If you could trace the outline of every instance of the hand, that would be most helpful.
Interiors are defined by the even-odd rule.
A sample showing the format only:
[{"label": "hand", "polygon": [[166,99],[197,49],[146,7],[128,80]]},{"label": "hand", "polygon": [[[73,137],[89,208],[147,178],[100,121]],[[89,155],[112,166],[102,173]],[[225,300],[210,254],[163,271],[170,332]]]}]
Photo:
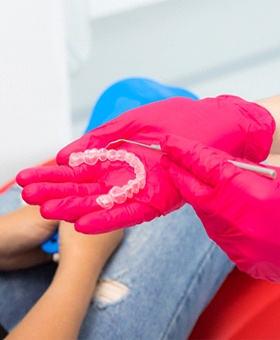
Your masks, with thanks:
[{"label": "hand", "polygon": [[226,153],[183,138],[169,136],[161,144],[162,148],[168,155],[165,160],[165,166],[168,166],[172,179],[185,201],[192,205],[198,216],[201,220],[210,238],[214,240],[227,254],[240,270],[245,272],[254,277],[275,282],[280,282],[280,213],[279,209],[280,195],[280,168],[274,168],[278,175],[274,180],[246,170],[243,170],[227,161],[234,158]]},{"label": "hand", "polygon": [[43,219],[37,206],[25,206],[8,214],[7,214],[0,217],[0,229],[1,233],[0,244],[0,270],[10,270],[26,268],[40,264],[51,260],[51,257],[41,250],[40,245],[53,234],[57,227],[58,223],[57,221],[47,220]]},{"label": "hand", "polygon": [[149,221],[158,216],[166,214],[182,206],[184,203],[178,190],[173,184],[166,169],[161,166],[162,153],[130,144],[123,144],[122,148],[134,153],[140,158],[145,167],[147,175],[147,182],[145,188],[121,205],[115,204],[112,209],[104,210],[96,202],[96,198],[100,195],[108,192],[113,185],[125,185],[132,175],[131,169],[121,162],[100,162],[93,166],[89,166],[85,164],[72,168],[68,165],[69,155],[73,152],[83,151],[87,149],[105,147],[111,142],[122,138],[137,141],[148,144],[158,144],[163,135],[170,133],[195,139],[206,144],[222,149],[236,156],[242,156],[255,161],[261,161],[266,157],[270,147],[275,126],[274,122],[268,111],[259,105],[247,102],[237,97],[229,96],[221,96],[197,101],[185,98],[174,98],[144,106],[127,112],[115,119],[92,131],[68,146],[58,153],[57,160],[59,166],[28,169],[20,172],[17,178],[17,182],[24,187],[23,192],[23,198],[30,204],[41,204],[41,212],[44,217],[52,219],[63,219],[69,222],[75,222],[75,228],[85,233],[100,233]]}]

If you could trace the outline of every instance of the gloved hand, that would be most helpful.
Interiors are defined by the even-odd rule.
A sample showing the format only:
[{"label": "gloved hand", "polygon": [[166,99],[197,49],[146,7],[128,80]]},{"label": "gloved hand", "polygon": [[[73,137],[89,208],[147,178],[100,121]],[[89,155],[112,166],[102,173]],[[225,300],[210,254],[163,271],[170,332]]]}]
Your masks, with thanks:
[{"label": "gloved hand", "polygon": [[145,188],[121,205],[115,204],[110,210],[105,210],[96,203],[96,198],[101,194],[107,193],[112,186],[126,184],[133,176],[131,170],[126,164],[118,162],[100,162],[93,166],[83,164],[72,169],[68,164],[69,157],[71,153],[93,148],[104,148],[108,143],[122,138],[149,144],[158,144],[163,135],[170,133],[194,139],[206,144],[222,149],[236,156],[241,156],[256,161],[260,161],[266,158],[271,145],[275,124],[273,119],[267,110],[256,104],[247,102],[238,97],[230,96],[222,96],[215,98],[209,98],[197,101],[188,98],[178,97],[149,104],[126,112],[117,118],[88,133],[59,152],[56,158],[59,166],[28,169],[20,172],[16,180],[23,187],[23,198],[28,204],[41,204],[41,213],[45,218],[54,219],[63,219],[70,222],[75,222],[75,228],[79,231],[86,233],[99,233],[131,226],[145,221],[149,221],[158,216],[166,214],[182,206],[184,201],[177,189],[173,184],[166,169],[161,166],[162,153],[160,152],[129,144],[124,144],[120,147],[136,154],[144,164],[147,175]]},{"label": "gloved hand", "polygon": [[[250,171],[241,169],[227,161],[234,158],[231,155],[216,149],[180,137],[168,136],[161,144],[163,149],[168,155],[165,160],[165,165],[168,165],[174,184],[178,189],[185,201],[192,205],[198,216],[201,220],[210,238],[216,242],[227,254],[240,270],[245,272],[253,277],[274,282],[280,282],[280,212],[279,208],[280,198],[280,168],[270,167],[275,169],[278,175],[275,180]],[[250,163],[243,158],[242,162]]]}]

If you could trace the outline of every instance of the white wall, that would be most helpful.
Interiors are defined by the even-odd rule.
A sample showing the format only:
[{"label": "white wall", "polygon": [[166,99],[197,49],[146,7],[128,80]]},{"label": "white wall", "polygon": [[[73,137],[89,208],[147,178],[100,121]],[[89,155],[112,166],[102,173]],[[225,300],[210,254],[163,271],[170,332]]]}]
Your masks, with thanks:
[{"label": "white wall", "polygon": [[23,168],[37,164],[54,156],[59,149],[71,140],[71,120],[69,98],[69,86],[64,23],[64,12],[62,1],[58,0],[45,1],[41,0],[1,0],[0,5],[0,156],[0,185],[11,179]]},{"label": "white wall", "polygon": [[74,118],[80,120],[83,115],[88,116],[92,106],[100,94],[109,84],[125,77],[136,76],[150,77],[163,82],[187,87],[197,92],[201,96],[214,95],[227,92],[240,95],[250,99],[279,93],[280,49],[280,0],[170,0],[168,1],[156,1],[149,5],[109,15],[92,17],[91,29],[92,39],[92,48],[90,57],[78,74],[72,78],[71,89],[73,104]]}]

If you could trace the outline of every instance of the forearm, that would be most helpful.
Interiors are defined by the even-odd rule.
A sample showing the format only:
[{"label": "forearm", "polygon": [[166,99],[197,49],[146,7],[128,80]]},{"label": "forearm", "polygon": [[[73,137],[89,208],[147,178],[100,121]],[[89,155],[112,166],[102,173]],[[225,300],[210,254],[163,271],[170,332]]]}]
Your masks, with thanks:
[{"label": "forearm", "polygon": [[87,268],[80,266],[78,275],[56,277],[46,292],[22,321],[14,330],[7,339],[57,339],[61,340],[76,339],[83,319],[87,310],[99,272],[93,271],[90,276]]},{"label": "forearm", "polygon": [[61,257],[60,263],[52,283],[46,292],[10,335],[7,339],[57,339],[62,340],[67,339],[76,339],[78,335],[81,324],[86,313],[100,273],[107,260],[121,240],[123,232],[119,231],[115,235],[112,232],[112,238],[105,235],[82,235],[93,239],[91,252],[85,252],[79,251],[79,247],[65,257]]}]

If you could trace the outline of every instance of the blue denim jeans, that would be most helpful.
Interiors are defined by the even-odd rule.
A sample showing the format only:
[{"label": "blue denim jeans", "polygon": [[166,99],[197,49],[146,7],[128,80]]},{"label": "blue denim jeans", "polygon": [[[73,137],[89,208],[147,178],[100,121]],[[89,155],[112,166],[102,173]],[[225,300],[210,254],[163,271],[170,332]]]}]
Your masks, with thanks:
[{"label": "blue denim jeans", "polygon": [[[102,340],[120,339],[124,340],[139,339],[152,340],[165,339],[186,339],[199,316],[234,266],[225,255],[207,236],[201,223],[190,206],[186,205],[180,209],[168,215],[126,230],[124,241],[107,264],[101,275],[101,280],[112,280],[121,284],[127,288],[126,294],[115,302],[107,302],[99,298],[95,298],[89,308],[81,329],[79,339]],[[56,264],[48,264],[25,270],[10,272],[0,272],[0,322],[6,329],[11,330],[22,318],[48,287],[56,269]],[[17,208],[22,204],[19,187],[15,186],[0,197],[0,214],[4,214]]]}]

